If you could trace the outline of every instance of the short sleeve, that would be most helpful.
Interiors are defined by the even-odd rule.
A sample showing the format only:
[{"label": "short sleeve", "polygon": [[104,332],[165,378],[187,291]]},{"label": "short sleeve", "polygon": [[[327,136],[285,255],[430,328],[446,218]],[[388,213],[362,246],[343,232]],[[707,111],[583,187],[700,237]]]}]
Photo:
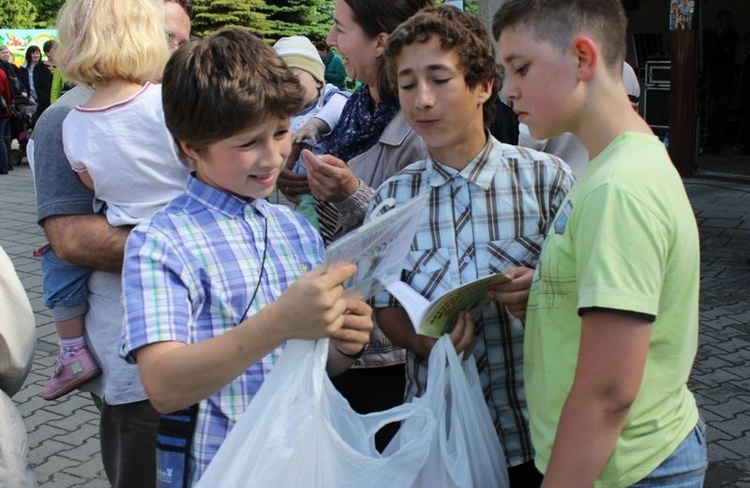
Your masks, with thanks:
[{"label": "short sleeve", "polygon": [[605,185],[589,194],[571,220],[577,240],[573,244],[577,269],[579,296],[578,309],[597,307],[656,316],[664,277],[669,239],[668,225],[651,211],[647,202],[641,201],[628,191]]},{"label": "short sleeve", "polygon": [[198,292],[196,287],[188,284],[198,281],[188,275],[188,270],[185,259],[176,251],[176,247],[159,232],[153,232],[139,226],[132,231],[127,241],[123,269],[123,301],[125,317],[121,347],[121,356],[126,357],[139,348],[155,342],[168,341],[189,342],[188,331],[192,321],[193,299]]}]

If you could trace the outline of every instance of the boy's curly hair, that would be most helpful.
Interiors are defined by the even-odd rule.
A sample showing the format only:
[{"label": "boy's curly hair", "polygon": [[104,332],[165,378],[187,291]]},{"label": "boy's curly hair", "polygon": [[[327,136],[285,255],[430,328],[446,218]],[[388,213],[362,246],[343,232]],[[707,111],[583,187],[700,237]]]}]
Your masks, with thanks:
[{"label": "boy's curly hair", "polygon": [[437,39],[441,48],[445,51],[455,50],[459,61],[459,66],[464,70],[464,80],[470,89],[484,83],[492,82],[491,95],[483,105],[484,122],[487,126],[493,121],[500,83],[499,75],[494,53],[494,49],[484,26],[478,18],[449,6],[443,5],[424,9],[400,25],[389,37],[385,52],[385,65],[391,83],[395,85],[397,73],[396,58],[407,45],[426,42],[433,37]]},{"label": "boy's curly hair", "polygon": [[[190,143],[199,153],[214,143],[261,124],[270,117],[290,117],[303,107],[303,89],[297,78],[274,49],[255,35],[236,29],[222,29],[208,37],[182,45],[173,55],[164,70],[162,96],[166,125],[177,142],[182,141]],[[181,157],[186,157],[180,148]]]}]

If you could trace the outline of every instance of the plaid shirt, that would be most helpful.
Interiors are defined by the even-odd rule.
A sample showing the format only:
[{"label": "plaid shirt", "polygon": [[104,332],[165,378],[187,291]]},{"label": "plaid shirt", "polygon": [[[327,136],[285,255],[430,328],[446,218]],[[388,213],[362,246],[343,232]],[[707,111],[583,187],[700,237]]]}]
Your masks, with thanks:
[{"label": "plaid shirt", "polygon": [[[248,202],[204,184],[191,176],[185,194],[172,201],[165,209],[134,229],[127,242],[123,278],[125,321],[120,352],[124,357],[143,346],[162,341],[176,341],[190,344],[207,340],[224,333],[275,300],[300,276],[320,263],[324,252],[322,241],[312,227],[300,216],[289,209],[271,204],[261,199]],[[243,413],[269,372],[279,353],[278,349],[250,368],[242,375],[200,403],[191,456],[191,476],[194,481],[198,479],[239,417]],[[257,294],[250,304],[257,287]]]},{"label": "plaid shirt", "polygon": [[[491,137],[478,156],[459,172],[430,158],[411,165],[384,183],[370,204],[370,212],[383,201],[392,197],[395,201],[389,209],[427,192],[430,196],[400,279],[431,300],[459,285],[519,265],[532,267],[536,265],[545,233],[566,193],[574,181],[568,167],[552,155],[504,144]],[[477,330],[477,344],[474,352],[487,404],[506,454],[508,465],[514,466],[531,460],[533,455],[528,428],[528,413],[523,385],[523,345],[524,323],[493,302],[485,305],[475,319]],[[421,395],[426,387],[427,359],[408,352],[407,357],[407,398]],[[374,308],[397,307],[399,303],[386,291],[373,298]]]}]

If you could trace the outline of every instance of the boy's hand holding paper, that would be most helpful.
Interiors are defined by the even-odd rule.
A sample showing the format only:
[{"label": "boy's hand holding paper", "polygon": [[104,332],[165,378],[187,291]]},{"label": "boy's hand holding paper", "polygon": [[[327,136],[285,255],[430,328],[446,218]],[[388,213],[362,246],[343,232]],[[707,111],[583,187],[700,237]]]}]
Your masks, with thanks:
[{"label": "boy's hand holding paper", "polygon": [[510,281],[490,286],[488,292],[488,296],[506,307],[511,314],[518,318],[525,319],[530,288],[534,273],[534,269],[523,267],[510,267],[505,270],[505,275]]}]

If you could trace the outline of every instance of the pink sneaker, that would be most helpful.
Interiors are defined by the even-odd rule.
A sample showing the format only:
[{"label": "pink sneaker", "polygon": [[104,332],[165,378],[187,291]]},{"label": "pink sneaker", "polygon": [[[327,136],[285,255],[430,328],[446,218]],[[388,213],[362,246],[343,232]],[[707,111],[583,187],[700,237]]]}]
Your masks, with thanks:
[{"label": "pink sneaker", "polygon": [[86,344],[76,347],[73,353],[60,353],[55,363],[55,368],[51,378],[42,390],[40,394],[45,400],[54,400],[66,394],[90,380],[95,378],[101,374],[101,370]]}]

